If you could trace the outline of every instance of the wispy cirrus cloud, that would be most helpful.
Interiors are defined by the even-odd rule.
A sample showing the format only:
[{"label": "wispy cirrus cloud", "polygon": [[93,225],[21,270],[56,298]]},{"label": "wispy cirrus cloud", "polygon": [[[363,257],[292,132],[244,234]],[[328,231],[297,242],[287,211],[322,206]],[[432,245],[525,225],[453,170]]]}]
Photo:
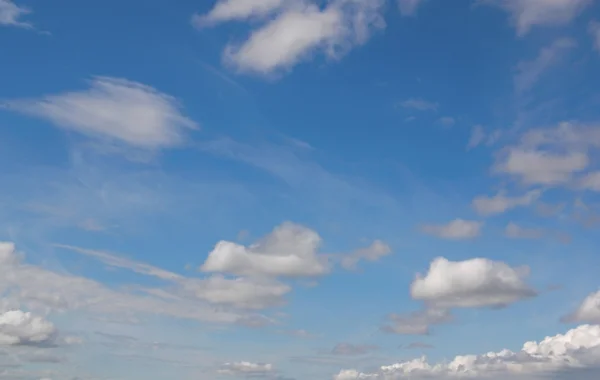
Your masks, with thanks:
[{"label": "wispy cirrus cloud", "polygon": [[17,5],[16,3],[10,0],[0,0],[0,25],[7,26],[22,27],[20,28],[32,29],[33,25],[28,22],[22,21],[23,16],[27,15],[31,13],[31,9],[21,6]]}]

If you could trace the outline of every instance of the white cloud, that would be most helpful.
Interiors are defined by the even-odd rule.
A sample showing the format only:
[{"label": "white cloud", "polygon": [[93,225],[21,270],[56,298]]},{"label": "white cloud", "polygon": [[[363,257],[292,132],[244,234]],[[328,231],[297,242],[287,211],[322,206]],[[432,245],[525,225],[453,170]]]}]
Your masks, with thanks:
[{"label": "white cloud", "polygon": [[13,110],[45,119],[59,127],[110,142],[123,143],[133,147],[147,149],[157,149],[176,146],[183,143],[185,139],[184,135],[187,130],[197,128],[196,124],[181,113],[179,104],[174,98],[146,85],[122,79],[106,77],[97,77],[91,83],[91,87],[84,91],[76,91],[55,95],[50,95],[39,99],[10,101],[2,106]]},{"label": "white cloud", "polygon": [[546,338],[539,343],[534,341],[526,342],[520,351],[515,352],[505,349],[498,352],[489,352],[485,354],[456,356],[452,361],[435,364],[430,364],[425,357],[381,367],[376,371],[371,373],[366,373],[355,370],[343,370],[333,376],[333,380],[358,380],[362,379],[387,380],[425,378],[430,379],[465,378],[496,380],[510,378],[514,378],[519,380],[544,378],[561,373],[567,378],[574,378],[567,370],[579,370],[587,368],[596,368],[600,363],[600,326],[582,325],[565,333]]},{"label": "white cloud", "polygon": [[456,219],[444,225],[426,225],[421,228],[423,232],[445,239],[457,240],[472,239],[480,235],[481,229],[484,223],[480,222],[460,219]]},{"label": "white cloud", "polygon": [[481,215],[488,215],[500,214],[517,207],[529,206],[539,198],[541,194],[541,190],[532,190],[521,196],[517,197],[507,197],[504,192],[499,192],[493,197],[480,196],[475,198],[472,203],[473,208]]},{"label": "white cloud", "polygon": [[508,152],[504,159],[496,163],[494,171],[498,173],[503,173],[518,177],[524,184],[531,185],[555,185],[567,183],[571,181],[574,174],[585,170],[589,163],[588,157],[585,153],[579,152],[573,152],[561,154],[537,150],[524,150],[520,148],[511,148]]},{"label": "white cloud", "polygon": [[335,0],[322,9],[313,4],[299,4],[286,10],[260,28],[253,32],[243,44],[227,46],[223,55],[224,61],[241,71],[266,75],[291,68],[299,62],[310,58],[315,52],[322,51],[328,58],[338,58],[354,46],[362,44],[369,38],[373,30],[384,28],[385,24],[380,12],[385,2],[381,0]]},{"label": "white cloud", "polygon": [[514,268],[502,262],[479,258],[456,262],[450,261],[444,258],[437,258],[431,263],[427,276],[417,275],[411,286],[411,295],[414,299],[424,301],[428,304],[441,308],[501,307],[505,306],[524,299],[536,296],[536,291],[526,284],[525,279],[529,273],[529,267]]},{"label": "white cloud", "polygon": [[483,143],[486,137],[486,133],[481,125],[477,125],[472,128],[472,129],[470,138],[467,147],[467,149],[471,149],[476,147]]},{"label": "white cloud", "polygon": [[219,374],[236,376],[243,375],[249,375],[253,376],[264,375],[269,374],[274,372],[274,368],[272,364],[262,363],[255,363],[243,361],[243,362],[226,363],[217,371]]},{"label": "white cloud", "polygon": [[39,316],[35,316],[29,312],[24,312],[20,310],[11,310],[0,314],[0,345],[16,345],[39,344],[48,343],[52,341],[56,333],[56,329],[52,323]]},{"label": "white cloud", "polygon": [[514,79],[516,91],[519,93],[529,90],[542,78],[544,74],[559,63],[569,50],[573,49],[577,45],[574,40],[566,38],[560,38],[548,46],[541,49],[536,58],[530,61],[521,61],[517,66],[517,72]]},{"label": "white cloud", "polygon": [[594,44],[594,48],[600,52],[600,22],[596,21],[592,21],[589,25],[588,30],[591,35],[593,39]]},{"label": "white cloud", "polygon": [[[174,274],[162,276],[168,272],[142,264],[135,263],[129,267],[116,258],[94,257],[109,265],[164,279],[178,279],[176,283],[170,282],[166,283],[176,287],[150,289],[137,286],[122,288],[118,290],[109,288],[98,282],[82,277],[51,271],[38,266],[22,263],[13,243],[2,243],[0,247],[0,293],[5,301],[17,307],[44,313],[76,310],[94,314],[95,317],[112,316],[124,319],[147,315],[170,317],[216,323],[234,324],[265,323],[269,321],[262,316],[237,309],[236,306],[253,305],[253,301],[266,303],[272,293],[259,286],[253,287],[248,283],[252,290],[241,291],[244,285],[234,281],[226,284],[218,281],[212,282],[178,277]],[[186,284],[188,288],[182,289],[181,282]],[[206,295],[206,288],[211,290],[210,295]],[[192,294],[192,290],[198,291],[199,295]],[[252,297],[244,300],[245,295]],[[204,294],[197,289],[204,289]]]},{"label": "white cloud", "polygon": [[518,225],[512,222],[510,222],[505,229],[505,236],[512,239],[537,239],[541,238],[544,234],[544,230],[537,228],[525,228]]},{"label": "white cloud", "polygon": [[586,322],[591,323],[600,324],[600,291],[588,295],[574,313],[567,317],[566,319],[571,322]]},{"label": "white cloud", "polygon": [[512,22],[516,28],[519,36],[526,35],[534,26],[556,26],[568,24],[588,6],[592,4],[594,0],[479,0],[480,3],[488,4],[500,7],[510,13]]},{"label": "white cloud", "polygon": [[21,27],[24,28],[33,28],[32,24],[26,22],[20,21],[23,16],[31,13],[31,10],[27,8],[19,6],[10,0],[0,0],[0,25]]},{"label": "white cloud", "polygon": [[412,98],[401,102],[399,105],[404,108],[412,109],[420,111],[437,111],[438,107],[438,103],[431,102],[420,98]]},{"label": "white cloud", "polygon": [[423,310],[404,315],[400,314],[391,314],[388,318],[391,323],[382,327],[382,331],[395,334],[408,335],[426,335],[430,333],[430,329],[432,325],[447,323],[452,321],[453,317],[447,309],[429,308]]},{"label": "white cloud", "polygon": [[215,247],[201,267],[202,272],[220,272],[238,275],[255,276],[288,276],[292,277],[309,276],[316,276],[326,274],[329,270],[326,258],[318,254],[318,250],[321,244],[321,237],[314,231],[305,227],[290,222],[286,222],[276,228],[268,235],[259,241],[247,247],[233,242],[225,241],[220,241]]},{"label": "white cloud", "polygon": [[391,248],[384,242],[379,240],[375,240],[370,246],[364,248],[358,249],[352,253],[342,258],[341,264],[344,269],[351,270],[355,269],[359,261],[364,260],[372,262],[377,261],[381,258],[386,256],[391,253]]},{"label": "white cloud", "polygon": [[424,1],[425,0],[397,0],[398,2],[398,6],[400,11],[403,16],[413,16],[416,14],[419,7]]},{"label": "white cloud", "polygon": [[204,15],[195,14],[192,18],[192,22],[195,26],[200,27],[211,25],[222,22],[234,20],[242,20],[250,18],[264,17],[282,8],[287,3],[292,2],[288,0],[218,0],[208,14]]}]

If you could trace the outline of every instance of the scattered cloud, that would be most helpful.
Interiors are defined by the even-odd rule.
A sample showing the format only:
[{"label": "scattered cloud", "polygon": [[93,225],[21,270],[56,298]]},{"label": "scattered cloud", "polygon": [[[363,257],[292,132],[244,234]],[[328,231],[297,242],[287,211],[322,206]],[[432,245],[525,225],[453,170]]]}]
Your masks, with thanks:
[{"label": "scattered cloud", "polygon": [[192,17],[192,24],[198,28],[214,25],[218,23],[235,20],[244,20],[250,18],[258,18],[267,16],[281,9],[286,4],[291,2],[284,0],[218,0],[208,14],[203,15],[195,14]]},{"label": "scattered cloud", "polygon": [[467,308],[490,307],[503,307],[518,301],[537,296],[537,292],[526,283],[525,279],[529,273],[529,267],[512,268],[504,262],[494,261],[483,258],[478,258],[455,262],[442,258],[437,258],[431,263],[427,276],[417,275],[411,286],[411,296],[416,300],[420,300],[439,308]]},{"label": "scattered cloud", "polygon": [[432,325],[437,325],[451,322],[453,318],[449,311],[443,308],[428,308],[423,310],[406,314],[391,314],[388,318],[389,324],[382,326],[381,330],[388,333],[404,335],[426,335],[430,334],[430,329]]},{"label": "scattered cloud", "polygon": [[576,42],[568,38],[559,38],[550,45],[541,49],[536,58],[530,61],[522,61],[517,66],[517,71],[514,80],[517,93],[522,93],[529,90],[534,87],[543,76],[551,69],[561,62],[567,53],[576,46]]},{"label": "scattered cloud", "polygon": [[594,44],[594,48],[600,52],[600,22],[596,21],[591,21],[589,25],[588,30],[591,35],[593,39]]},{"label": "scattered cloud", "polygon": [[543,229],[535,228],[525,228],[518,225],[512,222],[510,222],[505,229],[505,236],[512,239],[538,239],[544,236],[545,232]]},{"label": "scattered cloud", "polygon": [[223,58],[226,63],[244,72],[266,75],[288,70],[301,61],[310,59],[316,52],[322,52],[330,59],[338,58],[357,45],[365,43],[374,31],[386,27],[381,13],[385,0],[334,0],[321,9],[317,5],[300,2],[281,13],[258,29],[253,31],[246,41],[240,44],[230,44],[224,49]]},{"label": "scattered cloud", "polygon": [[222,241],[217,244],[200,269],[204,272],[220,272],[238,275],[261,276],[287,276],[291,277],[316,276],[328,273],[329,269],[326,257],[319,255],[318,250],[321,244],[321,237],[314,231],[305,227],[287,221],[274,229],[271,233],[252,245],[245,246],[232,242]]},{"label": "scattered cloud", "polygon": [[597,172],[593,172],[589,173],[582,178],[580,182],[580,186],[584,189],[591,190],[591,191],[600,192],[600,171],[595,171]]},{"label": "scattered cloud", "polygon": [[370,261],[371,262],[378,261],[379,259],[388,255],[391,253],[391,248],[387,244],[380,240],[375,240],[370,246],[363,248],[357,250],[350,254],[343,257],[341,263],[342,267],[348,270],[352,270],[356,269],[357,264],[362,260]]},{"label": "scattered cloud", "polygon": [[472,221],[461,219],[456,219],[444,225],[426,225],[422,227],[422,231],[428,234],[436,236],[440,238],[454,240],[459,240],[472,239],[480,235],[483,224],[482,222]]},{"label": "scattered cloud", "polygon": [[182,114],[179,103],[172,97],[145,85],[123,79],[107,77],[96,77],[91,82],[88,90],[46,96],[39,99],[10,101],[1,105],[5,108],[44,119],[63,129],[77,132],[106,142],[124,144],[131,147],[143,149],[157,149],[173,147],[182,144],[185,140],[185,134],[188,130],[197,128],[197,124]]},{"label": "scattered cloud", "polygon": [[21,21],[21,18],[26,15],[31,13],[30,9],[25,7],[19,6],[10,0],[0,0],[0,25],[7,26],[11,26],[25,28],[29,29],[33,28],[33,25],[27,22]]},{"label": "scattered cloud", "polygon": [[20,310],[11,310],[0,314],[0,345],[39,345],[45,343],[50,343],[54,338],[56,334],[56,329],[52,323],[39,316],[35,316],[31,313]]},{"label": "scattered cloud", "polygon": [[511,209],[518,207],[529,206],[541,196],[542,192],[539,190],[532,190],[521,196],[515,197],[506,196],[505,192],[498,192],[494,197],[480,196],[476,197],[472,202],[472,207],[481,215],[488,216],[503,213]]},{"label": "scattered cloud", "polygon": [[525,36],[533,27],[540,26],[558,26],[568,24],[586,8],[592,4],[594,0],[488,0],[477,0],[483,4],[487,4],[499,7],[507,11],[511,16],[511,22],[515,27],[519,36]]},{"label": "scattered cloud", "polygon": [[227,363],[223,364],[217,372],[220,374],[225,375],[238,376],[242,375],[249,376],[257,376],[270,374],[274,372],[274,368],[272,364],[260,363],[255,363],[243,361],[241,362]]},{"label": "scattered cloud", "polygon": [[335,355],[351,356],[355,356],[364,355],[372,352],[378,350],[378,346],[372,345],[357,345],[346,343],[337,344],[332,350],[331,353]]},{"label": "scattered cloud", "polygon": [[397,0],[398,2],[398,6],[400,11],[403,16],[413,16],[416,14],[419,7],[424,1],[425,0]]},{"label": "scattered cloud", "polygon": [[426,357],[380,367],[377,371],[367,373],[356,370],[343,370],[333,376],[333,380],[386,380],[423,378],[432,379],[444,379],[460,377],[494,379],[514,378],[520,380],[543,378],[560,378],[556,375],[564,375],[564,378],[575,378],[576,371],[570,374],[569,370],[581,370],[587,368],[596,368],[600,363],[600,326],[582,325],[563,334],[547,337],[539,343],[534,341],[524,343],[522,349],[516,352],[505,349],[498,352],[490,352],[479,355],[466,355],[456,356],[452,361],[435,364],[428,363]]},{"label": "scattered cloud", "polygon": [[438,107],[438,103],[430,102],[426,100],[419,98],[412,98],[401,102],[399,105],[404,108],[413,109],[419,111],[437,111]]},{"label": "scattered cloud", "polygon": [[475,125],[471,131],[471,135],[468,142],[467,146],[467,150],[470,150],[479,146],[483,144],[490,146],[496,143],[502,134],[502,130],[495,130],[488,134],[485,130],[483,126],[479,125]]}]

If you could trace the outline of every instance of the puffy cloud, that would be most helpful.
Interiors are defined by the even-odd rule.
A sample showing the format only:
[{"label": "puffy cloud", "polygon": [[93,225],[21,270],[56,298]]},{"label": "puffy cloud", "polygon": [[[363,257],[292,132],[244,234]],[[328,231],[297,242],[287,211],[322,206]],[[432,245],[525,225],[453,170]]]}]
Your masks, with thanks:
[{"label": "puffy cloud", "polygon": [[227,21],[236,20],[242,20],[254,17],[262,17],[267,16],[283,7],[287,3],[291,1],[281,0],[218,0],[208,14],[204,15],[195,14],[192,18],[192,22],[196,27],[201,27]]},{"label": "puffy cloud", "polygon": [[525,228],[518,225],[512,222],[510,222],[505,229],[505,236],[512,239],[536,239],[540,238],[545,234],[544,230],[536,228]]},{"label": "puffy cloud", "polygon": [[585,153],[577,152],[562,154],[557,154],[535,150],[524,150],[517,148],[510,150],[506,158],[495,166],[495,171],[519,177],[522,182],[526,184],[533,185],[537,184],[544,185],[554,185],[563,184],[571,181],[573,175],[578,172],[585,170],[589,163],[589,159]]},{"label": "puffy cloud", "polygon": [[339,343],[332,349],[331,353],[335,355],[351,356],[362,355],[369,353],[378,349],[378,347],[374,345],[357,345],[346,343]]},{"label": "puffy cloud", "polygon": [[240,71],[261,74],[269,74],[290,68],[302,60],[307,59],[316,52],[322,51],[330,58],[337,58],[355,46],[367,41],[373,30],[384,28],[385,23],[380,13],[385,1],[381,0],[334,0],[321,9],[316,5],[299,2],[297,6],[290,7],[260,28],[252,32],[248,39],[241,44],[227,46],[223,55],[225,62],[235,67]]},{"label": "puffy cloud", "polygon": [[31,344],[36,345],[51,342],[55,336],[56,330],[53,324],[41,317],[32,315],[32,313],[19,310],[11,310],[0,314],[0,345],[26,345]]},{"label": "puffy cloud", "polygon": [[236,376],[243,375],[248,375],[252,376],[263,375],[269,374],[274,372],[274,368],[272,364],[247,362],[243,361],[243,362],[226,363],[217,371],[219,374]]},{"label": "puffy cloud", "polygon": [[546,338],[539,343],[534,341],[526,342],[520,351],[516,352],[505,349],[498,352],[491,352],[480,355],[471,355],[457,356],[450,362],[435,364],[429,364],[425,357],[381,367],[373,373],[365,373],[354,370],[343,370],[333,376],[333,380],[349,380],[368,379],[385,380],[426,378],[440,379],[455,378],[498,379],[512,378],[529,380],[562,372],[566,378],[575,378],[569,375],[568,369],[579,370],[588,367],[595,368],[600,362],[600,326],[582,325],[565,333]]},{"label": "puffy cloud", "polygon": [[204,272],[217,272],[249,276],[285,276],[294,277],[323,275],[329,271],[326,258],[318,254],[318,250],[321,244],[321,237],[313,230],[290,222],[286,222],[276,228],[268,235],[259,241],[247,247],[232,242],[222,241],[217,244],[200,269]]},{"label": "puffy cloud", "polygon": [[401,102],[399,105],[404,108],[412,109],[420,111],[437,111],[438,107],[438,103],[431,102],[420,98],[412,98]]},{"label": "puffy cloud", "polygon": [[407,335],[428,335],[430,332],[430,326],[440,324],[451,322],[453,318],[449,311],[445,309],[427,308],[427,309],[411,313],[407,315],[392,314],[388,318],[392,324],[382,326],[382,331],[394,334]]},{"label": "puffy cloud", "polygon": [[596,21],[592,21],[589,25],[588,30],[591,35],[593,39],[594,44],[594,48],[600,52],[600,22]]},{"label": "puffy cloud", "polygon": [[500,214],[517,207],[528,206],[540,198],[541,190],[532,190],[521,196],[517,197],[512,197],[506,196],[504,192],[499,192],[493,197],[480,196],[475,198],[472,202],[472,206],[480,215],[489,215]]},{"label": "puffy cloud", "polygon": [[389,255],[391,252],[391,248],[384,242],[379,240],[375,240],[370,246],[363,248],[359,249],[348,255],[342,258],[341,264],[344,269],[351,270],[355,269],[357,264],[360,260],[364,260],[373,262],[378,260],[383,257]]},{"label": "puffy cloud", "polygon": [[483,258],[478,258],[456,262],[450,261],[444,258],[437,258],[431,263],[427,276],[417,275],[411,286],[411,295],[414,299],[424,301],[428,304],[439,308],[470,307],[502,307],[524,299],[536,296],[537,292],[523,281],[529,273],[529,267],[514,268],[504,263]]},{"label": "puffy cloud", "polygon": [[19,6],[10,0],[0,0],[0,25],[9,26],[13,26],[25,28],[32,28],[33,26],[29,23],[21,21],[22,16],[26,15],[31,13],[30,9],[23,7]]},{"label": "puffy cloud", "polygon": [[456,219],[444,225],[426,225],[421,228],[423,232],[439,237],[439,238],[457,240],[472,239],[480,235],[481,229],[484,223],[475,221],[471,221],[460,219]]},{"label": "puffy cloud", "polygon": [[596,171],[596,172],[589,173],[581,179],[580,184],[582,188],[587,189],[593,191],[600,192],[600,171]]},{"label": "puffy cloud", "polygon": [[425,0],[398,0],[398,6],[400,11],[403,16],[412,16],[416,14],[419,7],[424,1]]},{"label": "puffy cloud", "polygon": [[530,61],[522,61],[517,66],[517,72],[514,79],[516,91],[520,93],[530,89],[542,78],[544,74],[561,62],[561,61],[569,50],[573,49],[576,45],[576,41],[566,38],[562,38],[555,41],[550,45],[541,49],[536,58]]},{"label": "puffy cloud", "polygon": [[145,149],[157,149],[176,146],[184,142],[184,135],[187,130],[197,128],[196,124],[181,113],[180,106],[174,98],[146,85],[122,79],[107,77],[96,77],[91,82],[91,87],[84,91],[76,91],[47,96],[39,99],[10,101],[2,106],[13,110],[45,119],[62,128],[75,131],[91,137],[126,144],[133,147]]},{"label": "puffy cloud", "polygon": [[480,3],[488,4],[500,7],[510,13],[512,22],[516,27],[518,35],[522,36],[526,34],[535,26],[543,26],[564,25],[569,23],[577,16],[588,6],[592,4],[593,0],[479,0]]},{"label": "puffy cloud", "polygon": [[566,320],[574,322],[586,322],[600,324],[600,291],[588,295],[582,303],[577,309],[574,313],[567,317]]}]

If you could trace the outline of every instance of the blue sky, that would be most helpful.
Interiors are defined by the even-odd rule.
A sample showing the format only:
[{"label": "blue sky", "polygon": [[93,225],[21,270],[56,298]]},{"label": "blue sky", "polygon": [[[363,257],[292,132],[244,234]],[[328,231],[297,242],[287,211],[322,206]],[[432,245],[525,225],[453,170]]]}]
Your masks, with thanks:
[{"label": "blue sky", "polygon": [[592,0],[317,0],[106,1],[86,4],[76,1],[0,0],[0,174],[0,358],[0,374],[7,379],[203,379],[389,380],[411,378],[539,379],[593,379],[600,371],[600,282],[597,275],[600,216],[600,92],[600,4]]}]

